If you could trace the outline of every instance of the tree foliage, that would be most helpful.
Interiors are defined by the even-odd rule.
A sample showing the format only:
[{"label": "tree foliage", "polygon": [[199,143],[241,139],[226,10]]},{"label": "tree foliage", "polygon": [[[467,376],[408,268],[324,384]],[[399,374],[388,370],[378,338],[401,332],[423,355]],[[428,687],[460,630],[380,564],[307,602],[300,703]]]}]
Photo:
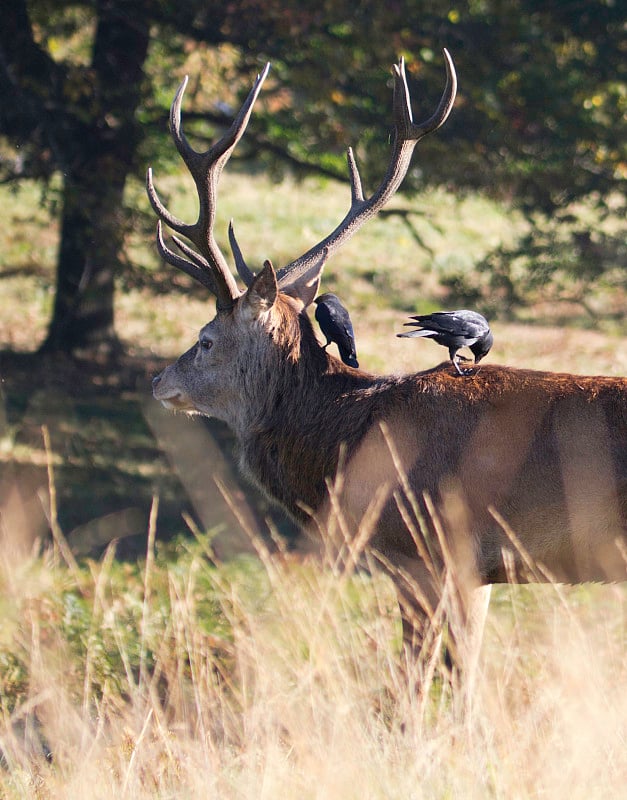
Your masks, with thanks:
[{"label": "tree foliage", "polygon": [[460,93],[455,112],[436,139],[422,143],[412,186],[418,188],[426,182],[483,190],[515,199],[524,209],[549,211],[594,192],[605,195],[617,188],[617,181],[627,177],[625,143],[627,100],[623,12],[611,0],[550,4],[520,0],[505,5],[497,0],[460,4],[460,8],[414,0],[383,4],[370,0],[356,4],[334,0],[317,6],[317,13],[282,13],[283,36],[271,38],[264,29],[250,44],[252,56],[277,59],[276,70],[281,85],[289,85],[291,102],[267,121],[303,159],[344,148],[347,142],[360,142],[368,171],[374,175],[384,158],[390,101],[388,65],[400,55],[406,57],[417,101],[416,114],[429,113],[440,92],[443,79],[441,48],[447,46],[454,56],[460,79]]},{"label": "tree foliage", "polygon": [[[616,0],[578,0],[550,5],[533,0],[474,0],[460,5],[420,0],[359,0],[185,0],[13,0],[0,29],[0,134],[0,180],[33,176],[45,182],[55,173],[63,176],[62,228],[55,309],[46,346],[70,351],[113,341],[113,280],[123,265],[125,222],[122,199],[125,180],[159,157],[167,142],[162,124],[174,89],[184,69],[192,75],[185,108],[199,138],[228,123],[250,79],[268,59],[274,66],[241,154],[281,176],[287,170],[301,174],[316,171],[345,178],[344,151],[354,144],[366,184],[378,180],[387,154],[391,98],[389,65],[401,55],[406,58],[417,118],[432,113],[444,80],[441,48],[446,46],[454,56],[461,84],[456,110],[439,135],[424,140],[404,188],[410,191],[435,183],[459,190],[480,190],[514,203],[538,223],[584,199],[602,209],[624,210],[625,150],[626,89],[624,15]],[[571,241],[585,233],[574,225]]]}]

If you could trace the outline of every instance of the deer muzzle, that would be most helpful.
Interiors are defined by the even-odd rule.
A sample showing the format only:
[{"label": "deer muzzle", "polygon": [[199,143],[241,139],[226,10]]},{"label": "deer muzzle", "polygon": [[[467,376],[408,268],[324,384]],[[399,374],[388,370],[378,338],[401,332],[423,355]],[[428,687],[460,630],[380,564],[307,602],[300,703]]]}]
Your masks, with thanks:
[{"label": "deer muzzle", "polygon": [[163,380],[166,370],[152,379],[152,385],[153,397],[157,400],[161,402],[164,407],[170,410],[193,411],[195,408],[188,398],[178,389],[167,385],[167,381]]}]

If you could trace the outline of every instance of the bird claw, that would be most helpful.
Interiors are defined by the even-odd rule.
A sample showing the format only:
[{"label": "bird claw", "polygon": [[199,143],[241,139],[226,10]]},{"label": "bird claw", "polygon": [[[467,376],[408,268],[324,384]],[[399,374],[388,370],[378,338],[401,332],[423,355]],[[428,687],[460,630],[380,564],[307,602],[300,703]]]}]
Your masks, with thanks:
[{"label": "bird claw", "polygon": [[458,365],[458,360],[470,361],[470,359],[457,357],[457,359],[452,362],[458,374],[463,377],[466,376],[470,376],[474,374],[474,368],[463,369]]}]

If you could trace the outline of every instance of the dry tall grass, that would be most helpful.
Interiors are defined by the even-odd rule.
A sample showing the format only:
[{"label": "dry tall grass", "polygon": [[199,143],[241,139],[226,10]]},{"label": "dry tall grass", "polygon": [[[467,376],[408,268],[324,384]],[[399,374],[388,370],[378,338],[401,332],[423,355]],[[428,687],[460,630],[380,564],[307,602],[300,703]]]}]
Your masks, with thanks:
[{"label": "dry tall grass", "polygon": [[152,518],[146,559],[139,570],[117,563],[112,550],[88,568],[77,566],[65,550],[61,532],[55,530],[55,546],[43,554],[12,548],[5,528],[0,579],[3,623],[0,641],[2,698],[0,796],[8,798],[432,798],[611,798],[624,796],[627,774],[627,664],[625,643],[627,596],[622,587],[503,587],[493,596],[471,699],[464,683],[453,690],[428,671],[424,693],[415,692],[399,650],[399,623],[392,590],[386,579],[359,573],[343,579],[329,567],[269,556],[260,546],[258,558],[220,566],[212,565],[209,541],[200,536],[171,559],[154,554],[155,513]]}]

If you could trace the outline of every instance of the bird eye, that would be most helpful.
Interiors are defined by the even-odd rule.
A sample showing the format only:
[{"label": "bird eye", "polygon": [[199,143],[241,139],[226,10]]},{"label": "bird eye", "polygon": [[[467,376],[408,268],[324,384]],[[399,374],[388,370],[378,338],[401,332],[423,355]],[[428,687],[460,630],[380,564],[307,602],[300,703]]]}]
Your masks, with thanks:
[{"label": "bird eye", "polygon": [[210,350],[213,344],[212,340],[205,338],[203,338],[199,340],[199,345],[201,349],[206,351]]}]

